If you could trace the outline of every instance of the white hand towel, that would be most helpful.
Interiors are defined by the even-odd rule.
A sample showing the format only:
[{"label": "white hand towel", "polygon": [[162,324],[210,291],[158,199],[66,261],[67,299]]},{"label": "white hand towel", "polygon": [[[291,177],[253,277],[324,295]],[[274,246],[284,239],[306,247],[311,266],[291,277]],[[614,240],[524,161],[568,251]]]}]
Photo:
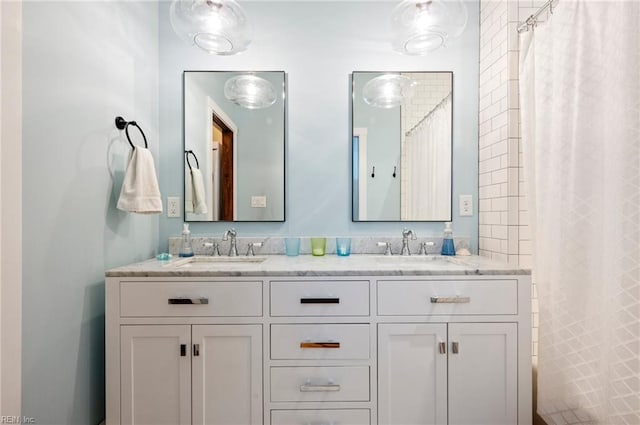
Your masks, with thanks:
[{"label": "white hand towel", "polygon": [[185,173],[185,213],[194,213],[193,206],[193,191],[192,176],[190,170],[187,169]]},{"label": "white hand towel", "polygon": [[194,168],[191,170],[192,178],[192,185],[193,191],[192,196],[193,208],[193,212],[197,214],[207,214],[207,209],[205,192],[204,185],[203,175],[199,169]]},{"label": "white hand towel", "polygon": [[155,167],[153,157],[151,153],[148,149],[137,146],[132,153],[126,172],[117,206],[117,208],[124,211],[145,214],[155,214],[163,212],[162,202],[156,175]]}]

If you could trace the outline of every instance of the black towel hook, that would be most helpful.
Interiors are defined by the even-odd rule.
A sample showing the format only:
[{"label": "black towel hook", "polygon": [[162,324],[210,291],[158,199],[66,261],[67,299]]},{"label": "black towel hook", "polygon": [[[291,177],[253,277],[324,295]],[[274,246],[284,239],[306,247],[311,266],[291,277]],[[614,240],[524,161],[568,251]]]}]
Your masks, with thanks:
[{"label": "black towel hook", "polygon": [[189,150],[185,151],[185,158],[190,171],[192,170],[192,167],[189,161],[189,155],[192,155],[196,162],[196,169],[199,169],[199,163],[197,157],[193,151],[192,150]]},{"label": "black towel hook", "polygon": [[143,131],[139,125],[134,121],[128,121],[124,120],[121,116],[115,117],[115,123],[116,127],[120,130],[124,129],[128,141],[132,148],[135,149],[135,145],[132,142],[128,132],[128,129],[130,125],[134,126],[138,129],[142,136],[145,144],[145,148],[148,148],[148,145],[146,137]]}]

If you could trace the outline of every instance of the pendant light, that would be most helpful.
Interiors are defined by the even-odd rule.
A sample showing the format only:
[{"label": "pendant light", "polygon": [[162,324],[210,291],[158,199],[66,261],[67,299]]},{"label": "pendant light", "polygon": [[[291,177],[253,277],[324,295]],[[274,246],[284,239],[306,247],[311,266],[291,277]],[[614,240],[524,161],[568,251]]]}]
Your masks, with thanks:
[{"label": "pendant light", "polygon": [[223,55],[233,55],[246,50],[251,41],[249,34],[250,30],[245,13],[236,1],[232,0],[173,0],[170,9],[170,22],[175,32],[188,43],[212,54]]},{"label": "pendant light", "polygon": [[370,80],[364,85],[362,94],[365,102],[369,105],[376,107],[388,109],[399,106],[413,95],[414,87],[418,84],[415,80],[400,74],[384,74]]},{"label": "pendant light", "polygon": [[468,15],[466,6],[462,0],[404,0],[394,8],[391,17],[391,22],[393,37],[392,43],[393,49],[403,54],[412,55],[423,55],[433,51],[445,45],[448,39],[459,36],[466,26]]},{"label": "pendant light", "polygon": [[272,83],[265,79],[252,74],[242,74],[231,78],[226,81],[224,87],[224,94],[227,99],[240,106],[249,109],[259,109],[266,108],[272,105],[276,102],[276,92]]}]

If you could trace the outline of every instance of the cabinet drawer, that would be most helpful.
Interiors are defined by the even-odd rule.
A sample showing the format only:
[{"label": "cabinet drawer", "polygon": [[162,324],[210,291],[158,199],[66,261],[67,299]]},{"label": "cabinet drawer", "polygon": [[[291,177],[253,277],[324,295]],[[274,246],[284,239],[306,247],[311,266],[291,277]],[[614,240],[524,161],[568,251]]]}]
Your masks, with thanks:
[{"label": "cabinet drawer", "polygon": [[235,281],[233,282],[121,282],[120,287],[120,310],[121,316],[130,317],[144,317],[167,316],[171,317],[194,316],[262,316],[262,281]]},{"label": "cabinet drawer", "polygon": [[369,409],[324,409],[320,410],[271,410],[271,425],[298,425],[321,424],[346,425],[370,425],[370,413]]},{"label": "cabinet drawer", "polygon": [[310,282],[290,281],[272,281],[270,287],[271,316],[369,316],[369,281],[314,281]]},{"label": "cabinet drawer", "polygon": [[350,367],[271,367],[271,400],[275,402],[345,401],[369,401],[369,366]]},{"label": "cabinet drawer", "polygon": [[407,280],[399,281],[388,280],[378,281],[378,295],[377,302],[379,315],[508,315],[517,314],[517,280],[504,280],[433,281],[411,281]]},{"label": "cabinet drawer", "polygon": [[271,359],[369,359],[370,345],[369,339],[370,333],[368,324],[324,324],[320,325],[300,324],[293,325],[271,325]]}]

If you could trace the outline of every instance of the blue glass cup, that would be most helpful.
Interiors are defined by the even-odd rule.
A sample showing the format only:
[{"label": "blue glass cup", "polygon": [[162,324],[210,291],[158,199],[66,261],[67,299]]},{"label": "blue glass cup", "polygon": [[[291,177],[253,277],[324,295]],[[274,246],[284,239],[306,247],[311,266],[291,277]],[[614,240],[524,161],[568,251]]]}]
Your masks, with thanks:
[{"label": "blue glass cup", "polygon": [[300,252],[300,238],[298,237],[286,237],[285,240],[285,254],[288,256],[298,256]]},{"label": "blue glass cup", "polygon": [[351,251],[351,238],[347,237],[340,237],[336,238],[336,254],[339,256],[349,256]]}]

